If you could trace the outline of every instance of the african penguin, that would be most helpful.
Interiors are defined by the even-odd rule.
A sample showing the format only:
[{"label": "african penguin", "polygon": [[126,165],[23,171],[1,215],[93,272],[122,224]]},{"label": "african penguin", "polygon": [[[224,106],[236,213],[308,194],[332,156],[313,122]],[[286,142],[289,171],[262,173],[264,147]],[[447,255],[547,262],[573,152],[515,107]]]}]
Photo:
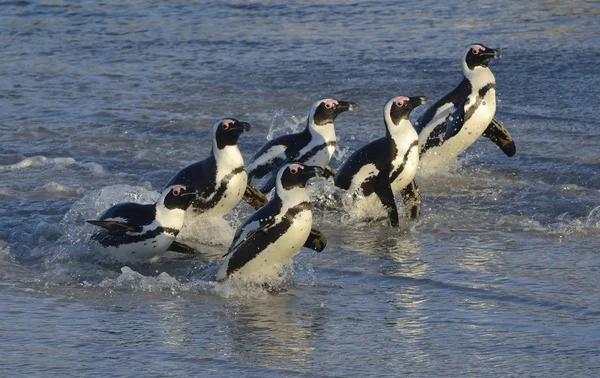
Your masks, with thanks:
[{"label": "african penguin", "polygon": [[[427,98],[422,96],[410,97],[401,96],[389,100],[384,107],[384,121],[386,128],[386,135],[362,147],[353,153],[343,164],[334,178],[335,185],[348,191],[352,199],[352,206],[363,211],[379,213],[386,209],[392,226],[398,227],[398,213],[395,201],[395,195],[411,185],[417,190],[414,181],[419,161],[418,136],[409,119],[411,111],[416,107],[426,102]],[[420,199],[417,203],[405,204],[405,211],[410,218],[416,218],[419,214]]]},{"label": "african penguin", "polygon": [[217,280],[223,280],[229,277],[234,277],[254,283],[264,283],[276,278],[284,266],[290,263],[292,259],[300,250],[307,239],[311,229],[312,221],[312,207],[308,193],[305,187],[308,180],[322,173],[323,168],[293,163],[285,165],[279,171],[276,177],[276,188],[272,199],[265,205],[248,218],[237,230],[224,262],[217,275]]},{"label": "african penguin", "polygon": [[195,189],[180,185],[173,185],[164,190],[155,204],[121,203],[113,206],[104,212],[98,220],[90,220],[86,222],[104,228],[91,236],[97,249],[113,256],[120,261],[143,261],[162,254],[168,250],[187,253],[194,253],[192,248],[173,241],[183,226],[185,212],[197,194]]},{"label": "african penguin", "polygon": [[244,168],[244,161],[237,144],[240,135],[251,128],[250,124],[231,118],[219,120],[213,127],[212,150],[208,158],[190,165],[178,172],[169,182],[166,186],[179,185],[184,185],[197,190],[198,194],[189,209],[197,214],[201,214],[213,217],[221,217],[235,207],[241,199],[246,189],[247,181],[247,174]]},{"label": "african penguin", "polygon": [[352,111],[357,107],[356,103],[329,99],[322,99],[313,104],[309,113],[306,127],[302,132],[279,137],[264,144],[251,160],[247,167],[250,183],[255,186],[264,193],[268,193],[275,185],[275,175],[281,166],[289,162],[293,162],[325,168],[329,162],[335,150],[337,142],[334,125],[334,121],[338,115],[345,111]]},{"label": "african penguin", "polygon": [[513,156],[516,150],[511,135],[494,117],[496,110],[496,87],[495,78],[488,65],[492,59],[498,59],[502,56],[499,50],[489,48],[481,44],[471,44],[467,49],[463,57],[462,64],[463,79],[456,88],[444,96],[425,111],[414,125],[419,135],[419,146],[421,157],[421,169],[427,171],[434,171],[445,166],[473,143],[479,136],[484,135],[498,145],[506,155]]}]

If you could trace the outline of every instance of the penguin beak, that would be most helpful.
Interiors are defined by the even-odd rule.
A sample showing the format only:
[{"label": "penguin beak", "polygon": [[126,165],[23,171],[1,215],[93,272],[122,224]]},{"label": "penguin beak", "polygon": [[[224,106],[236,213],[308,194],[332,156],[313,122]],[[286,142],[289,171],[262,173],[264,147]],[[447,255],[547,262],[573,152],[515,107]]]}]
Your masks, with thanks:
[{"label": "penguin beak", "polygon": [[501,51],[498,49],[487,48],[486,50],[481,53],[481,56],[486,58],[489,59],[500,59],[501,57]]},{"label": "penguin beak", "polygon": [[339,110],[338,114],[345,111],[351,111],[355,110],[358,106],[355,102],[342,101],[338,101],[338,110]]},{"label": "penguin beak", "polygon": [[304,166],[304,169],[300,172],[299,173],[303,179],[304,178],[307,182],[308,179],[315,177],[322,176],[324,172],[324,169],[318,166]]},{"label": "penguin beak", "polygon": [[239,134],[241,134],[246,131],[250,131],[251,129],[251,125],[248,123],[246,122],[236,121],[232,127],[233,130],[239,132]]},{"label": "penguin beak", "polygon": [[419,106],[426,103],[428,100],[429,99],[425,96],[415,96],[409,98],[410,103],[415,107]]}]

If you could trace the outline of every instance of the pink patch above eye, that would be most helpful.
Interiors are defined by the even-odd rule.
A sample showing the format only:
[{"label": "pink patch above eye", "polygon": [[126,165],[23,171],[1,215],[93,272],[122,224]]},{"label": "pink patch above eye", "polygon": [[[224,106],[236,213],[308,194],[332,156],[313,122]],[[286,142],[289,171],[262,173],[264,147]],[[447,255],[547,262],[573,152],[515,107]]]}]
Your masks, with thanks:
[{"label": "pink patch above eye", "polygon": [[224,120],[222,124],[227,127],[229,127],[235,123],[233,122],[235,121],[227,119],[229,120]]},{"label": "pink patch above eye", "polygon": [[290,165],[290,172],[294,174],[298,172],[300,170],[304,169],[304,166],[303,166],[299,164],[294,164]]},{"label": "pink patch above eye", "polygon": [[335,105],[339,104],[337,100],[333,99],[329,99],[329,100],[324,101],[325,106],[328,108],[334,107],[332,106]]},{"label": "pink patch above eye", "polygon": [[404,96],[400,97],[398,97],[395,102],[397,106],[401,106],[405,104],[404,103],[409,101],[409,98]]},{"label": "pink patch above eye", "polygon": [[478,54],[486,50],[485,49],[483,46],[477,45],[472,48],[472,50],[474,54]]}]

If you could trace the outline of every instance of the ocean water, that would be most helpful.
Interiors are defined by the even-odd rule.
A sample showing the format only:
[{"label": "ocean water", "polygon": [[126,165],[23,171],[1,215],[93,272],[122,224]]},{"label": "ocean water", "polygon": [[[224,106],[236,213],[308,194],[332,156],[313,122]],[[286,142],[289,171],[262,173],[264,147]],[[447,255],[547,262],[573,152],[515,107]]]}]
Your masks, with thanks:
[{"label": "ocean water", "polygon": [[[0,1],[0,376],[455,376],[598,376],[600,372],[600,80],[600,4],[595,1],[480,1],[457,3],[442,1],[221,1],[20,1]],[[301,129],[313,100],[329,97],[358,102],[358,111],[342,114],[335,123],[340,148],[331,164],[335,167],[361,145],[384,134],[382,106],[395,95],[425,95],[436,100],[460,81],[460,58],[466,45],[477,42],[502,49],[503,58],[490,64],[497,80],[498,118],[514,136],[518,153],[510,159],[488,140],[479,140],[446,171],[417,178],[423,197],[422,217],[393,229],[382,222],[366,223],[326,207],[332,182],[316,181],[309,188],[315,203],[315,222],[330,240],[322,254],[304,250],[295,259],[285,290],[279,293],[215,283],[214,276],[236,228],[252,210],[242,203],[222,221],[189,224],[180,237],[205,252],[196,260],[170,255],[152,264],[120,265],[92,253],[86,243],[94,227],[83,223],[119,201],[152,202],[168,178],[181,167],[205,157],[210,152],[210,130],[215,121],[228,115],[251,123],[255,128],[240,138],[240,148],[247,159],[268,138]]]}]

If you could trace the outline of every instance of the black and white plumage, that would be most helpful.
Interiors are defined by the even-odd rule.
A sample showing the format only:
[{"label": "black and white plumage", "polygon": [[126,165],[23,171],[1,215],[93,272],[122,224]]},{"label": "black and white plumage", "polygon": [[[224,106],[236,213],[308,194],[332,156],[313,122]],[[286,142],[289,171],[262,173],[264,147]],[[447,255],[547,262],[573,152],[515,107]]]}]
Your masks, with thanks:
[{"label": "black and white plumage", "polygon": [[177,185],[183,185],[197,190],[197,195],[189,209],[194,212],[209,216],[219,217],[224,215],[236,206],[244,194],[247,184],[247,174],[244,168],[244,161],[237,144],[240,135],[251,128],[250,124],[231,118],[219,120],[213,127],[212,151],[208,158],[190,165],[178,172],[169,182],[166,186]]},{"label": "black and white plumage", "polygon": [[329,99],[322,99],[313,104],[309,113],[306,127],[302,132],[279,137],[264,144],[251,160],[247,167],[250,183],[264,193],[268,193],[275,185],[275,176],[281,167],[285,164],[293,162],[325,168],[329,162],[335,150],[337,143],[334,125],[334,121],[338,115],[345,111],[352,111],[357,107],[356,103]]},{"label": "black and white plumage", "polygon": [[[413,191],[418,190],[414,181],[419,162],[418,136],[409,119],[411,111],[416,107],[426,102],[428,98],[421,96],[411,97],[399,96],[388,101],[384,107],[384,121],[386,128],[386,136],[373,141],[354,152],[344,163],[338,171],[334,179],[335,185],[343,189],[347,190],[352,200],[352,208],[358,210],[363,214],[377,214],[386,209],[392,226],[398,226],[398,213],[395,201],[395,195],[410,186]],[[410,218],[416,218],[419,214],[420,198],[417,202],[405,203],[405,211]]]},{"label": "black and white plumage", "polygon": [[104,212],[98,220],[88,220],[89,223],[103,228],[90,237],[98,249],[111,255],[121,261],[143,261],[162,254],[171,249],[178,252],[190,253],[192,249],[179,243],[172,249],[175,238],[183,226],[185,212],[197,193],[195,189],[179,185],[173,185],[164,190],[155,204],[121,203],[113,206]]},{"label": "black and white plumage", "polygon": [[496,110],[496,83],[495,78],[488,65],[492,59],[499,59],[501,55],[499,50],[489,48],[481,44],[473,44],[468,47],[462,60],[462,70],[464,78],[457,87],[427,109],[414,125],[419,134],[419,145],[421,156],[421,169],[428,171],[434,171],[447,165],[459,154],[469,147],[479,136],[484,135],[498,145],[506,155],[511,156],[515,153],[515,145],[509,132],[494,117]]},{"label": "black and white plumage", "polygon": [[273,198],[265,205],[248,218],[237,230],[224,262],[217,275],[217,281],[232,277],[256,283],[264,283],[276,278],[284,266],[290,263],[292,259],[300,250],[307,239],[311,229],[312,221],[312,207],[308,193],[305,187],[308,180],[322,173],[323,170],[319,167],[291,163],[280,169],[276,177],[276,188]]}]

